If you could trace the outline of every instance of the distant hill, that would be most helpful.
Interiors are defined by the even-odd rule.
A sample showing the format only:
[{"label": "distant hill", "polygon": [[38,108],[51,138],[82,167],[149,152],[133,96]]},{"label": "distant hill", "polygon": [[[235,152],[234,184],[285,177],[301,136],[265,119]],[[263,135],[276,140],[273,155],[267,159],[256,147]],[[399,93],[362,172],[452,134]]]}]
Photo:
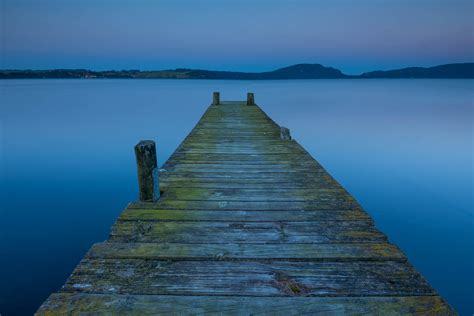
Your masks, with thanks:
[{"label": "distant hill", "polygon": [[268,72],[253,73],[237,72],[216,71],[198,70],[191,70],[187,73],[190,78],[197,79],[232,79],[263,80],[290,79],[326,79],[343,78],[348,77],[340,71],[336,69],[318,64],[299,64],[287,67]]},{"label": "distant hill", "polygon": [[348,77],[341,72],[341,71],[331,67],[326,67],[319,64],[299,64],[287,67],[278,69],[270,72],[263,72],[258,75],[263,79],[316,79],[323,78],[327,79],[342,78]]},{"label": "distant hill", "polygon": [[93,71],[84,69],[65,69],[43,70],[0,70],[0,79],[19,79],[28,78],[32,79],[37,78],[53,79],[62,78],[84,78],[88,79],[101,78],[157,79],[215,79],[238,80],[269,80],[292,79],[324,79],[357,78],[365,79],[374,78],[474,78],[474,63],[460,63],[443,65],[427,68],[419,67],[415,67],[385,71],[376,71],[364,73],[359,76],[351,76],[343,74],[340,70],[331,67],[327,67],[320,64],[299,64],[267,72],[252,73],[246,72],[217,71],[193,69],[182,69],[150,71],[128,70]]},{"label": "distant hill", "polygon": [[456,64],[449,64],[426,68],[424,67],[412,67],[400,69],[384,71],[376,71],[364,73],[358,77],[363,78],[474,78],[474,63],[458,63]]}]

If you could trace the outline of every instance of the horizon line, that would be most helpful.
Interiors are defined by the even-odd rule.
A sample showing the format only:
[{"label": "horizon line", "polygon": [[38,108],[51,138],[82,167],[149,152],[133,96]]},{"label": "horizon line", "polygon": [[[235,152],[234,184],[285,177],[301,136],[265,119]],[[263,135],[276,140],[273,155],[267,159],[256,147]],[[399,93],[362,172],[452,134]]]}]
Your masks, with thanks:
[{"label": "horizon line", "polygon": [[[95,70],[91,68],[86,68],[82,67],[76,68],[8,68],[1,68],[0,71],[44,71],[67,70],[84,70],[92,72],[99,72],[97,73],[113,71],[117,72],[124,71],[147,72],[170,71],[184,70],[191,71],[200,71],[223,72],[235,73],[256,74],[271,72],[278,70],[300,65],[319,65],[328,68],[332,68],[339,71],[343,74],[347,76],[359,76],[357,75],[348,75],[338,68],[331,66],[327,66],[323,64],[319,63],[296,63],[285,66],[264,71],[246,71],[224,70],[212,70],[201,68],[194,68],[180,67],[160,69],[153,69],[145,70],[133,68],[125,69],[117,69]],[[474,64],[474,60],[470,62],[460,62],[437,64],[430,66],[405,66],[397,68],[392,68],[385,70],[376,69],[360,73],[359,75],[367,73],[375,72],[380,71],[387,71],[400,70],[414,68],[423,68],[427,69],[435,67],[447,65],[462,64]]]}]

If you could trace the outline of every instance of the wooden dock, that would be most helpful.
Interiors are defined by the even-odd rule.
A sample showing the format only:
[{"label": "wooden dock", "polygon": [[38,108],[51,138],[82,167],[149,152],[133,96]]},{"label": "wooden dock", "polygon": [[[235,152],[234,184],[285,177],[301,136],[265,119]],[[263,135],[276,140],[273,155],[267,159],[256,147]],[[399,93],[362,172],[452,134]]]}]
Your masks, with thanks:
[{"label": "wooden dock", "polygon": [[248,102],[221,102],[215,93],[213,102],[196,126],[159,171],[161,197],[156,202],[138,202],[129,204],[112,228],[109,240],[94,245],[77,266],[63,287],[47,299],[37,311],[38,315],[62,313],[155,314],[171,315],[194,314],[243,315],[258,314],[281,315],[314,314],[433,314],[446,315],[455,313],[408,261],[405,255],[376,228],[369,216],[349,193],[339,184],[295,141],[290,139],[289,131],[272,121],[253,101],[253,95],[248,95]]}]

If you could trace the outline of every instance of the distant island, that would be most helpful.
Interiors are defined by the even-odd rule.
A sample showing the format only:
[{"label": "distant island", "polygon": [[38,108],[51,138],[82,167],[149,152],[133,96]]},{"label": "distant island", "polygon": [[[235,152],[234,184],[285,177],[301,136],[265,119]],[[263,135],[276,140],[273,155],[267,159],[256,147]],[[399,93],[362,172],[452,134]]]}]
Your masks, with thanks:
[{"label": "distant island", "polygon": [[237,80],[270,80],[293,79],[333,79],[350,78],[361,79],[384,78],[445,78],[474,79],[474,63],[456,63],[429,67],[413,67],[383,71],[377,71],[367,72],[360,75],[346,75],[339,70],[331,67],[327,67],[320,64],[299,64],[271,71],[254,73],[248,72],[217,71],[193,69],[182,69],[149,71],[131,70],[125,70],[95,71],[83,69],[26,70],[0,70],[0,79],[62,79],[73,78],[97,79],[106,78],[115,79],[119,78],[132,79],[214,79]]}]

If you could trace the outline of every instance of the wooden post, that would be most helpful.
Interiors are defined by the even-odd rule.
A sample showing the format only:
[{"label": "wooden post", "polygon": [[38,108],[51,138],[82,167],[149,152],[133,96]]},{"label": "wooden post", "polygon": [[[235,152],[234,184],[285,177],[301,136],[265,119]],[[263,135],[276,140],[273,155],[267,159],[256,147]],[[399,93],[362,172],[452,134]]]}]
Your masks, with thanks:
[{"label": "wooden post", "polygon": [[139,200],[145,202],[153,202],[159,199],[160,195],[159,182],[159,174],[157,165],[156,150],[155,142],[150,140],[142,140],[135,147],[135,151],[137,167],[139,190]]},{"label": "wooden post", "polygon": [[284,127],[280,127],[280,138],[283,140],[290,140],[292,139],[290,134],[290,130],[288,128]]},{"label": "wooden post", "polygon": [[220,93],[218,92],[213,92],[213,103],[211,104],[215,105],[219,105],[220,101]]},{"label": "wooden post", "polygon": [[254,95],[255,94],[250,92],[248,93],[247,94],[247,105],[255,105]]}]

